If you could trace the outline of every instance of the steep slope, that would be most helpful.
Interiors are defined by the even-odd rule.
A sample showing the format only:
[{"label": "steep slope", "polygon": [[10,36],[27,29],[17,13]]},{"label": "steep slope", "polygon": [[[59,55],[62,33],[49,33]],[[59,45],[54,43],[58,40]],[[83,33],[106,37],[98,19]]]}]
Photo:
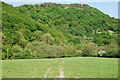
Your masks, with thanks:
[{"label": "steep slope", "polygon": [[[3,23],[2,27],[3,39],[3,58],[8,58],[6,57],[13,58],[42,58],[55,57],[76,56],[82,56],[80,55],[89,56],[97,56],[97,53],[100,47],[99,46],[102,46],[102,48],[106,47],[106,45],[113,45],[116,47],[117,43],[117,27],[118,27],[117,23],[117,19],[112,18],[108,15],[105,14],[97,9],[84,4],[63,4],[49,3],[30,5],[24,5],[16,7],[14,7],[10,5],[3,2],[2,3],[2,15],[3,15],[2,19]],[[87,51],[86,53],[86,47],[90,48],[89,45],[92,45],[93,47],[98,46],[96,50],[93,54],[91,51],[89,55]],[[114,34],[110,34],[107,30],[111,30]],[[107,53],[112,51],[108,51],[105,48],[105,50],[107,51]],[[116,53],[117,49],[115,49],[114,53],[115,51]],[[89,51],[92,49],[88,50]]]},{"label": "steep slope", "polygon": [[[67,24],[70,26],[68,27],[83,26],[88,26],[94,29],[101,29],[101,28],[105,30],[107,29],[116,30],[117,27],[113,22],[114,19],[100,11],[95,8],[93,8],[87,5],[83,4],[71,4],[69,5],[65,4],[61,5],[63,4],[47,3],[42,4],[38,5],[39,4],[33,5],[25,5],[18,7],[17,7],[20,12],[26,15],[30,15],[33,19],[37,21],[37,20],[41,20],[41,22],[46,23],[50,23],[50,27],[52,25],[57,26],[61,26],[65,24]],[[117,20],[116,21],[117,23]],[[53,22],[50,22],[51,21]]]}]

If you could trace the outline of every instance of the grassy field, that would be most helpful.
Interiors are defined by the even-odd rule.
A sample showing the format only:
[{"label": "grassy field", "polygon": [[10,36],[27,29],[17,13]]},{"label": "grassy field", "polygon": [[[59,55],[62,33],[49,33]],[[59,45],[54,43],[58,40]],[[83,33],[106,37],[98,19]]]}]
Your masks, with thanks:
[{"label": "grassy field", "polygon": [[48,59],[42,59],[24,60],[6,60],[2,61],[2,77],[5,78],[117,78],[118,76],[118,59],[108,58],[102,58],[84,57],[75,57],[73,58],[66,58]]},{"label": "grassy field", "polygon": [[2,76],[2,60],[0,60],[0,80],[1,80]]}]

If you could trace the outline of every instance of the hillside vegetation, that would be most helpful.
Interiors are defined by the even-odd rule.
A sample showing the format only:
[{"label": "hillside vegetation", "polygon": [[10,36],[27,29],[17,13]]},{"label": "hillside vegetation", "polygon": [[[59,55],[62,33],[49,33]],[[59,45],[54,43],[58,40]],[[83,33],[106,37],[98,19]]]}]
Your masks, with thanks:
[{"label": "hillside vegetation", "polygon": [[[80,56],[93,56],[114,57],[119,57],[117,44],[118,40],[117,35],[118,37],[118,20],[112,17],[112,19],[109,15],[105,14],[97,9],[85,4],[63,4],[49,3],[30,5],[23,5],[16,7],[12,7],[14,6],[2,2],[2,54],[2,58],[5,59],[28,59],[49,58],[63,57]],[[103,55],[101,55],[97,53],[101,50],[106,52],[102,54]]]}]

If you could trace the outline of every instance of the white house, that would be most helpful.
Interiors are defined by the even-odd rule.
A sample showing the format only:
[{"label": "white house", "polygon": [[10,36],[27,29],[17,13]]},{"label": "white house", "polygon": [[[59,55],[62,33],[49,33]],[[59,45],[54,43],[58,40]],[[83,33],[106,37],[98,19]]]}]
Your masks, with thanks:
[{"label": "white house", "polygon": [[106,53],[106,51],[101,50],[97,53],[100,54],[101,57],[103,53]]}]

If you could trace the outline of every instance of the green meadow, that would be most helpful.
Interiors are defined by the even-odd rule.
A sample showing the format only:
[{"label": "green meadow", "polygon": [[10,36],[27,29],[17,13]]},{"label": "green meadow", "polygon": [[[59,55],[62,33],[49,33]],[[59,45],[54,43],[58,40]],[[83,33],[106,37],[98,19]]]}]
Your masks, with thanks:
[{"label": "green meadow", "polygon": [[117,78],[118,76],[118,59],[116,58],[108,58],[86,57],[73,57],[71,58],[65,58],[47,59],[33,59],[13,60],[3,60],[2,63],[2,77],[5,78]]}]

